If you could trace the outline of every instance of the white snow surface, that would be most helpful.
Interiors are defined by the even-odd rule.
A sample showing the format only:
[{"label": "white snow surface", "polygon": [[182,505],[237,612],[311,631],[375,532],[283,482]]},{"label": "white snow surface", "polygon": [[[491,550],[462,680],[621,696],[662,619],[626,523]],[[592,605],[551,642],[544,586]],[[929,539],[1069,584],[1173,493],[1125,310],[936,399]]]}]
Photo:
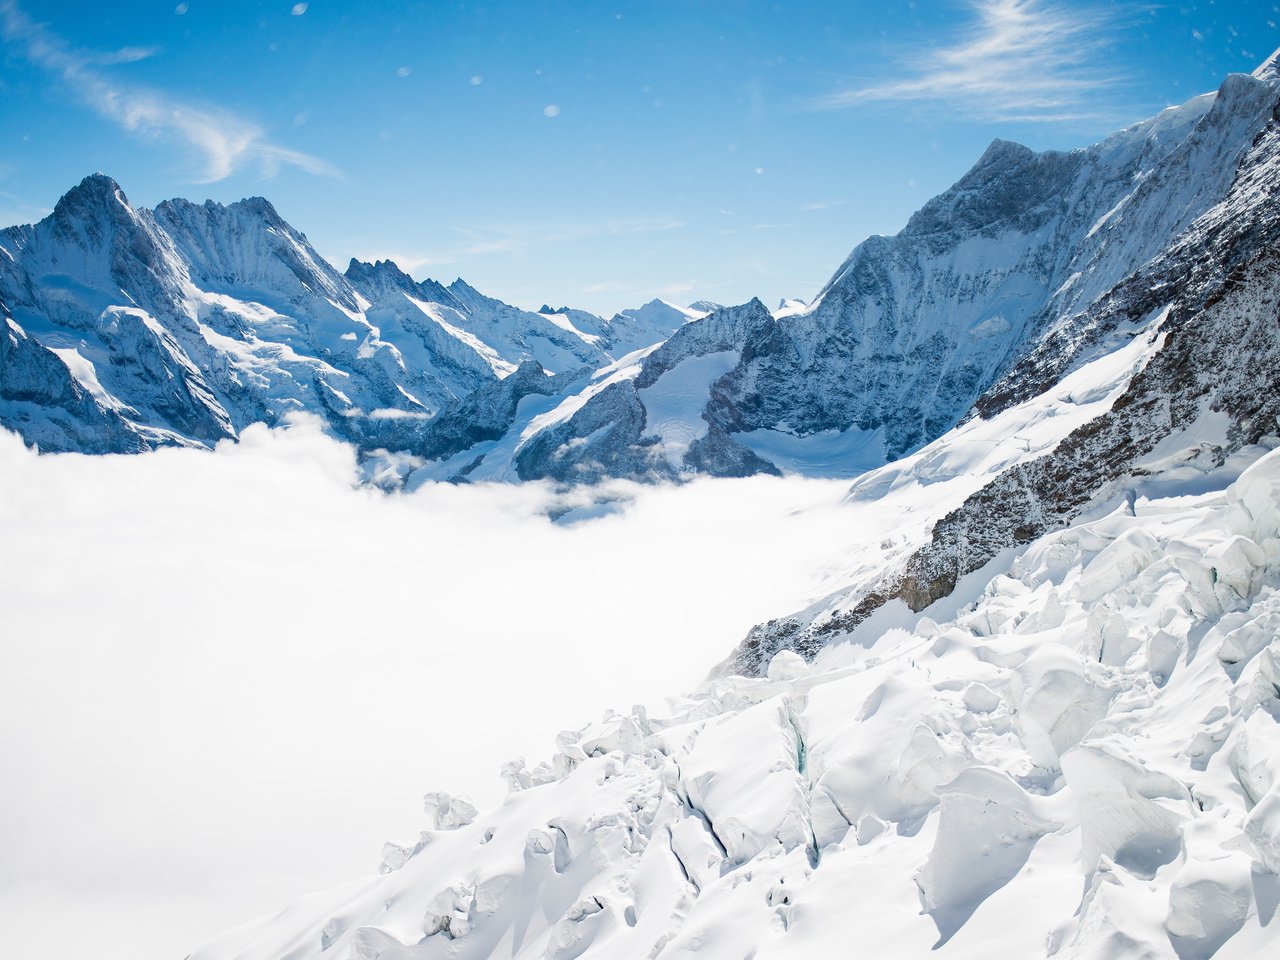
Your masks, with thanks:
[{"label": "white snow surface", "polygon": [[687,358],[662,374],[654,384],[637,392],[646,410],[646,427],[643,436],[659,438],[664,456],[677,468],[683,466],[685,454],[693,443],[706,434],[709,425],[701,416],[711,384],[734,368],[740,357],[739,351],[727,350]]}]

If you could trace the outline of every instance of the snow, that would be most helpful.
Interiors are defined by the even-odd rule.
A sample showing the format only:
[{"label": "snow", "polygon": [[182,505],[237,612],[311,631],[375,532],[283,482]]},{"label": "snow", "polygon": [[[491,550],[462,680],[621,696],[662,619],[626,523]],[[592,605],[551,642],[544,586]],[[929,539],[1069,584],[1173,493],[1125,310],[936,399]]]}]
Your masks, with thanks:
[{"label": "snow", "polygon": [[646,424],[643,436],[657,438],[661,443],[664,455],[677,469],[683,465],[685,454],[691,445],[706,434],[709,424],[701,417],[710,386],[736,366],[740,355],[735,349],[686,358],[662,374],[654,384],[637,392],[646,409]]},{"label": "snow", "polygon": [[655,345],[631,353],[594,373],[588,385],[581,391],[558,400],[553,409],[535,416],[523,423],[519,435],[519,442],[514,449],[513,453],[536,434],[570,418],[592,398],[613,384],[627,380],[635,379],[641,371],[641,361],[654,349]]},{"label": "snow", "polygon": [[798,298],[783,298],[780,302],[777,308],[772,311],[773,316],[777,319],[802,313],[809,308],[809,304],[803,300]]},{"label": "snow", "polygon": [[98,379],[93,363],[86,358],[75,348],[54,348],[49,349],[65,364],[77,381],[85,387],[95,399],[108,408],[118,406],[118,401],[104,389]]},{"label": "snow", "polygon": [[786,473],[793,473],[814,477],[851,478],[884,464],[885,457],[880,430],[869,431],[852,427],[843,431],[828,430],[801,437],[777,430],[759,429],[736,434],[733,438]]},{"label": "snow", "polygon": [[574,326],[570,319],[562,313],[542,313],[538,314],[549,322],[574,335],[591,345],[599,344],[603,339],[599,336],[585,333]]}]

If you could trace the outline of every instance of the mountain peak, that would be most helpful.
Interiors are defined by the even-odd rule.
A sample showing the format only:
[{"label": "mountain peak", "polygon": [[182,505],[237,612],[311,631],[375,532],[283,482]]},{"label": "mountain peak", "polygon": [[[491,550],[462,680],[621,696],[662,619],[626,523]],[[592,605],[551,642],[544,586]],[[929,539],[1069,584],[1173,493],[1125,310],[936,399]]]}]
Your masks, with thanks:
[{"label": "mountain peak", "polygon": [[235,202],[228,205],[228,209],[248,213],[276,226],[287,225],[271,202],[260,196],[252,196]]},{"label": "mountain peak", "polygon": [[114,200],[126,206],[130,203],[118,183],[111,176],[98,172],[85,177],[80,183],[64,194],[55,207],[55,212],[61,211],[65,213],[91,206],[103,206]]},{"label": "mountain peak", "polygon": [[372,299],[394,292],[405,293],[415,297],[423,296],[423,291],[410,275],[401,270],[395,262],[390,259],[365,262],[352,257],[344,275],[348,281]]},{"label": "mountain peak", "polygon": [[344,274],[350,279],[364,279],[376,276],[384,276],[399,280],[403,279],[413,282],[411,277],[398,267],[396,263],[390,259],[367,262],[352,257]]},{"label": "mountain peak", "polygon": [[999,161],[1013,158],[1033,155],[1034,151],[1022,144],[1012,141],[999,138],[994,138],[977,162],[975,168]]},{"label": "mountain peak", "polygon": [[1252,76],[1259,80],[1270,81],[1280,80],[1280,49],[1278,49],[1253,71]]}]

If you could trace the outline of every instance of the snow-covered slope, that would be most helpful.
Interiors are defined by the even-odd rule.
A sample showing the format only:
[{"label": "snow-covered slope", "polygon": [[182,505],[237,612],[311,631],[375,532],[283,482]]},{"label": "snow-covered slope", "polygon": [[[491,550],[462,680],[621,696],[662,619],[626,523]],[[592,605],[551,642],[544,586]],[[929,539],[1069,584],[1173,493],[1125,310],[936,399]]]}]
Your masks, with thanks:
[{"label": "snow-covered slope", "polygon": [[723,308],[684,323],[662,343],[634,351],[606,366],[562,379],[562,389],[555,394],[508,409],[504,436],[487,437],[465,449],[433,450],[420,446],[409,449],[424,456],[409,481],[461,479],[464,466],[467,479],[533,480],[546,479],[577,483],[598,481],[606,477],[673,480],[697,470],[722,477],[778,472],[774,466],[728,438],[702,416],[709,388],[739,362],[741,344],[753,332],[773,326],[772,316],[757,299],[738,307]]},{"label": "snow-covered slope", "polygon": [[164,443],[208,444],[261,420],[274,424],[294,410],[321,414],[340,435],[364,448],[408,446],[416,436],[413,426],[445,406],[509,375],[528,360],[553,373],[609,364],[619,343],[628,351],[663,339],[689,316],[602,319],[583,311],[527,312],[482,295],[459,279],[447,288],[431,280],[417,283],[389,262],[351,263],[345,275],[334,269],[261,197],[227,205],[170,200],[151,211],[133,206],[111,178],[94,174],[68,193],[44,222],[0,231],[0,306],[9,332],[0,378],[0,421],[46,451],[129,452]]}]

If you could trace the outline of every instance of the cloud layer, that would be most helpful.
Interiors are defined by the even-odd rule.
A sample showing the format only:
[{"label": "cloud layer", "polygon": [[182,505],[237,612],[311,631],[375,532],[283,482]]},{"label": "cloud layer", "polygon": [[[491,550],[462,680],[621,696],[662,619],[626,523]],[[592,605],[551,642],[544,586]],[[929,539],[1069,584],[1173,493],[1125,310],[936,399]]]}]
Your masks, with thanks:
[{"label": "cloud layer", "polygon": [[44,25],[31,20],[13,0],[0,0],[0,33],[8,44],[18,47],[30,62],[60,75],[65,83],[94,110],[134,135],[177,143],[194,152],[200,163],[199,182],[217,182],[246,167],[256,167],[260,174],[271,178],[283,167],[295,167],[315,175],[338,176],[337,168],[322,159],[270,142],[260,126],[225,109],[191,103],[145,87],[120,84],[100,68],[142,60],[157,53],[153,48],[129,47],[107,53],[89,53],[75,50]]},{"label": "cloud layer", "polygon": [[945,106],[973,119],[1009,122],[1057,122],[1099,118],[1099,108],[1090,102],[1090,96],[1116,85],[1120,78],[1097,62],[1118,16],[1114,9],[1068,8],[1035,0],[968,0],[977,21],[948,46],[922,48],[903,58],[903,78],[850,88],[824,97],[816,105],[828,109],[853,107],[869,103],[910,102]]},{"label": "cloud layer", "polygon": [[500,797],[499,764],[520,753],[532,762],[551,755],[556,732],[640,701],[662,710],[662,697],[692,688],[755,622],[795,609],[822,592],[821,571],[845,567],[856,524],[841,483],[794,480],[700,481],[681,488],[615,485],[607,493],[630,501],[621,513],[565,527],[545,517],[565,501],[545,486],[429,486],[412,495],[389,496],[358,487],[352,450],[305,425],[275,432],[256,426],[214,453],[172,449],[135,457],[36,456],[0,431],[0,730],[0,764],[8,787],[0,795],[0,916],[14,954],[146,960],[183,955],[207,938],[304,893],[373,871],[382,840],[413,838],[423,826],[419,796],[429,789],[465,791],[490,804]]}]

